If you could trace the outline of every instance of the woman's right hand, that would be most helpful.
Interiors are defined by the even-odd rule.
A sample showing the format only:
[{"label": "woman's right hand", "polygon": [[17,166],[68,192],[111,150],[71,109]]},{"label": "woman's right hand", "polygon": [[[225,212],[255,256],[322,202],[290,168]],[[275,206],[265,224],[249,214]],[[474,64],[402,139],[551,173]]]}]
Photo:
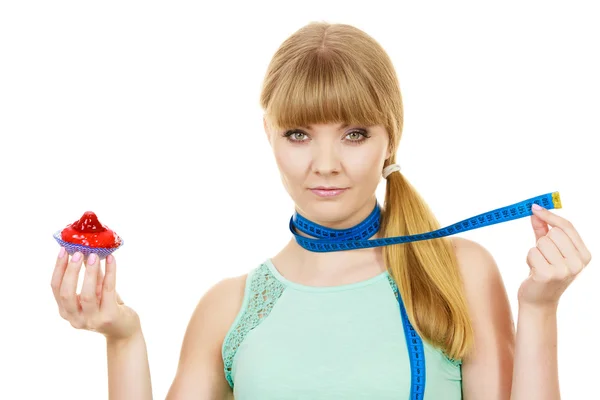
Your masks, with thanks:
[{"label": "woman's right hand", "polygon": [[70,258],[63,247],[61,248],[52,277],[51,286],[59,308],[60,315],[78,329],[83,329],[102,333],[107,339],[114,340],[129,339],[141,330],[139,318],[136,312],[124,304],[115,289],[116,281],[116,259],[110,254],[105,261],[106,274],[103,274],[99,259],[95,254],[89,256],[86,262],[86,269],[80,295],[76,293],[79,275],[83,262],[83,256],[79,251]]}]

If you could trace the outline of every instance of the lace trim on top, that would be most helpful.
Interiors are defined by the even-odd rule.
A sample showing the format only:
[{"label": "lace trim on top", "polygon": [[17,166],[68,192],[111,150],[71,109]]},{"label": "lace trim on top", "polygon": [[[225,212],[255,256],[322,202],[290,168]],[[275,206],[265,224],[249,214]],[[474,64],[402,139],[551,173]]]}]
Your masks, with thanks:
[{"label": "lace trim on top", "polygon": [[245,307],[235,326],[229,332],[223,346],[223,356],[225,376],[230,385],[233,389],[234,384],[231,376],[232,372],[233,359],[240,345],[248,333],[255,328],[267,317],[274,306],[277,300],[283,293],[285,286],[274,277],[264,262],[252,274],[248,294],[247,305],[244,301]]},{"label": "lace trim on top", "polygon": [[[397,299],[397,301],[402,301],[400,297],[399,289],[398,288],[395,281],[391,275],[392,274],[388,274],[388,280],[392,288]],[[446,359],[452,364],[456,366],[460,366],[462,364],[462,360],[458,359],[454,359],[448,356],[446,352],[440,349],[440,350]]]}]

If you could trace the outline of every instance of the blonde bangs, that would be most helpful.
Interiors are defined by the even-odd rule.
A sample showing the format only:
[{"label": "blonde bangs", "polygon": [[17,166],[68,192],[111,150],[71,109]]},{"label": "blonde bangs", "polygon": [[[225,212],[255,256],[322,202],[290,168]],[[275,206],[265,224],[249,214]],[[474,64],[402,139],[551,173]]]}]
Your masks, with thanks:
[{"label": "blonde bangs", "polygon": [[345,58],[333,52],[316,51],[305,54],[281,69],[279,74],[271,75],[272,93],[265,111],[272,127],[277,130],[285,130],[311,124],[322,124],[340,122],[367,126],[379,124],[386,124],[389,120],[372,81],[365,71],[352,58]]}]

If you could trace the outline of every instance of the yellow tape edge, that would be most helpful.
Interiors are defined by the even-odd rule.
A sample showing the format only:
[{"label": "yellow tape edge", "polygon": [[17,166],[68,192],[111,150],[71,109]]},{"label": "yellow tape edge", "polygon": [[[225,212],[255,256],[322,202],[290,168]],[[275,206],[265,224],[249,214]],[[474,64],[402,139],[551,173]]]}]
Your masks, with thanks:
[{"label": "yellow tape edge", "polygon": [[552,193],[552,199],[554,206],[555,209],[559,209],[562,208],[562,205],[559,193],[558,191]]}]

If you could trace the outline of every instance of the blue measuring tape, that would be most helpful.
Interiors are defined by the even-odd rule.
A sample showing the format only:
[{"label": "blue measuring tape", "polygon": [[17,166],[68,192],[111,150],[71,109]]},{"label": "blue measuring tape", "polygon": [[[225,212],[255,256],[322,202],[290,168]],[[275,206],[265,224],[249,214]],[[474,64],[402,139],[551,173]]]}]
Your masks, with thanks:
[{"label": "blue measuring tape", "polygon": [[[535,203],[547,209],[562,208],[559,192],[552,192],[534,197],[517,203],[480,214],[434,231],[410,235],[368,240],[380,229],[381,209],[378,202],[369,216],[356,226],[346,229],[334,229],[319,225],[305,218],[296,212],[290,220],[289,229],[295,237],[298,244],[309,251],[318,252],[331,252],[384,246],[443,237],[532,215],[531,206]],[[424,351],[422,340],[412,326],[409,320],[403,303],[400,294],[396,293],[401,315],[409,356],[411,368],[411,385],[410,400],[422,400],[424,395],[426,371]],[[313,237],[309,238],[299,235],[297,230]]]},{"label": "blue measuring tape", "polygon": [[[434,231],[410,235],[367,240],[379,230],[381,210],[377,203],[370,215],[357,226],[347,229],[332,229],[313,223],[295,212],[290,220],[289,229],[295,236],[296,240],[303,248],[315,252],[330,252],[384,246],[438,238],[451,235],[532,215],[531,206],[535,203],[547,209],[562,208],[558,191],[538,196],[507,206],[483,213]],[[308,238],[297,234],[296,229],[317,239]]]}]

